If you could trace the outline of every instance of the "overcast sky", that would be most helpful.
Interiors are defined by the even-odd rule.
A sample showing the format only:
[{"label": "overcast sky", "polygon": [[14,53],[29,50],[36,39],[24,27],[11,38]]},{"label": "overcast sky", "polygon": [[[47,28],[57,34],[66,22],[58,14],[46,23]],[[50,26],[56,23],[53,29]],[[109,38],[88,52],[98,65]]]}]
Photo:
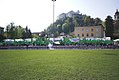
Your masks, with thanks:
[{"label": "overcast sky", "polygon": [[[38,32],[42,31],[48,27],[52,22],[53,10],[53,4],[52,0],[0,0],[0,26],[3,27],[7,27],[5,26],[14,21],[15,25],[22,25],[20,26],[24,27],[28,26],[31,30],[33,32]],[[76,11],[79,10],[80,12],[80,13],[89,15],[94,18],[98,17],[102,19],[103,20],[107,17],[105,16],[111,15],[113,18],[114,12],[115,14],[116,9],[119,9],[119,0],[57,0],[55,3],[55,19],[57,19],[57,16],[62,13],[66,13],[72,10]]]}]

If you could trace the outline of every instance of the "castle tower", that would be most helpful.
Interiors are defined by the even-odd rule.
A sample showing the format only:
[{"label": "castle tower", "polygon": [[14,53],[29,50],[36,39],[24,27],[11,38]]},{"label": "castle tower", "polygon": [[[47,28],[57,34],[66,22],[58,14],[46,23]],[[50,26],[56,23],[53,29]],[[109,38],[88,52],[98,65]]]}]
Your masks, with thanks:
[{"label": "castle tower", "polygon": [[115,13],[114,18],[115,20],[119,20],[119,15],[118,8]]},{"label": "castle tower", "polygon": [[119,38],[119,13],[118,9],[117,9],[114,16],[114,33],[113,34],[114,38]]}]

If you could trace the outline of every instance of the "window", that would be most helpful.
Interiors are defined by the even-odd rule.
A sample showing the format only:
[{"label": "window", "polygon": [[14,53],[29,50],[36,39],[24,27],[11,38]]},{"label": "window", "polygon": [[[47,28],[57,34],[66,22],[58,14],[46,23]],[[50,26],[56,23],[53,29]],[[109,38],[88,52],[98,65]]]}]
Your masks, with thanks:
[{"label": "window", "polygon": [[92,33],[94,30],[95,29],[91,29]]},{"label": "window", "polygon": [[96,28],[96,32],[100,31],[99,30],[99,28]]},{"label": "window", "polygon": [[91,36],[93,37],[94,35],[92,32]]},{"label": "window", "polygon": [[89,34],[87,32],[87,37],[89,37]]},{"label": "window", "polygon": [[84,37],[84,34],[82,34],[82,37]]},{"label": "window", "polygon": [[78,37],[80,37],[80,34],[78,34]]},{"label": "window", "polygon": [[96,38],[97,37],[100,35],[96,34]]},{"label": "window", "polygon": [[89,29],[86,29],[87,32],[89,32]]}]

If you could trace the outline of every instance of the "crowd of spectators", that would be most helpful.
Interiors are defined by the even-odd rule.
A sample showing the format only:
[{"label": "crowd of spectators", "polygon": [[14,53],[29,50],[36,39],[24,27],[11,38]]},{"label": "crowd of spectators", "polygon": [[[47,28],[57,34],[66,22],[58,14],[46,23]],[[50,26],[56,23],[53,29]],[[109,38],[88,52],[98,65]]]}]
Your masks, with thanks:
[{"label": "crowd of spectators", "polygon": [[[75,45],[52,45],[52,48],[55,49],[119,49],[119,46],[111,44],[95,44],[97,45],[93,44],[79,44]],[[6,46],[0,46],[0,49],[43,49],[41,50],[45,49],[49,49],[49,46],[48,45],[44,46],[28,45],[24,45],[16,46],[8,45]]]}]

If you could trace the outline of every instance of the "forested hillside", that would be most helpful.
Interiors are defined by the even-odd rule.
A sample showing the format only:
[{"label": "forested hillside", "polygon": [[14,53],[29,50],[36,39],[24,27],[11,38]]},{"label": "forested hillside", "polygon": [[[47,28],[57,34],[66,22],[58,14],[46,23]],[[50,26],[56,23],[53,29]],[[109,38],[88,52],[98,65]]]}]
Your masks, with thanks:
[{"label": "forested hillside", "polygon": [[[44,30],[47,35],[48,33],[48,36],[52,37],[56,37],[60,35],[61,32],[62,34],[62,32],[66,34],[68,34],[72,32],[73,32],[75,27],[84,26],[96,26],[101,24],[102,22],[102,20],[101,19],[97,17],[98,18],[92,18],[91,16],[85,15],[78,13],[76,13],[72,11],[71,11],[67,13],[63,13],[59,15],[59,17],[63,14],[69,14],[73,16],[67,16],[60,18],[58,18],[54,23],[54,27],[53,24],[49,24],[51,25],[46,29]],[[72,12],[74,13],[71,13]]]}]

